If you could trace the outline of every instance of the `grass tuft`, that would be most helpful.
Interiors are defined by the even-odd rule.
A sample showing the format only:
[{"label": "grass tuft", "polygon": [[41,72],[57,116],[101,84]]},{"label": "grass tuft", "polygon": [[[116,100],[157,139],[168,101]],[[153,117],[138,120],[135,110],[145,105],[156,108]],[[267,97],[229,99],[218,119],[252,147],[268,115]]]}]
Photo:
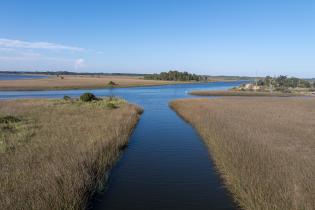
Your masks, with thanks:
[{"label": "grass tuft", "polygon": [[4,124],[13,123],[20,122],[21,120],[21,119],[15,116],[9,115],[1,117],[0,118],[0,122],[1,124],[6,123]]}]

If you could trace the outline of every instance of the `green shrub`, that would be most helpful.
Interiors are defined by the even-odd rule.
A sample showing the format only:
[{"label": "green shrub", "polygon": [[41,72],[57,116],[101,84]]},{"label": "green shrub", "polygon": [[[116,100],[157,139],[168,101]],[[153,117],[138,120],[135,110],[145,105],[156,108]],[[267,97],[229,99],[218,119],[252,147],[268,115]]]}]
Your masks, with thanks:
[{"label": "green shrub", "polygon": [[108,104],[107,102],[107,107],[113,109],[117,108],[117,105],[115,103],[111,102],[109,102]]},{"label": "green shrub", "polygon": [[80,98],[81,101],[88,102],[92,101],[97,100],[97,98],[94,94],[90,93],[85,93],[81,95]]},{"label": "green shrub", "polygon": [[67,101],[72,99],[71,98],[71,97],[66,95],[62,98]]},{"label": "green shrub", "polygon": [[117,85],[115,82],[111,81],[107,84],[111,86]]},{"label": "green shrub", "polygon": [[9,115],[6,116],[0,117],[0,123],[14,123],[19,122],[22,120],[17,117]]}]

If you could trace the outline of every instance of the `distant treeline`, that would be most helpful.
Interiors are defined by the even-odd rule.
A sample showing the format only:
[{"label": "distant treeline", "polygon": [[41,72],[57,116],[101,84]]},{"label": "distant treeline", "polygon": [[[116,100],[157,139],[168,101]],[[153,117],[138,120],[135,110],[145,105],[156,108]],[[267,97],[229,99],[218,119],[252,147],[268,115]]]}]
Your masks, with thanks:
[{"label": "distant treeline", "polygon": [[315,89],[315,82],[310,80],[301,79],[293,77],[289,77],[281,75],[282,76],[276,77],[272,77],[268,76],[262,79],[258,80],[257,85],[260,86],[270,86],[284,88],[310,88],[314,87]]},{"label": "distant treeline", "polygon": [[0,71],[0,73],[11,74],[36,74],[55,75],[81,75],[100,76],[144,76],[144,74],[128,73],[112,73],[92,72],[79,72],[61,71]]},{"label": "distant treeline", "polygon": [[209,78],[206,76],[202,76],[194,74],[191,74],[187,72],[171,71],[167,72],[161,72],[160,74],[156,74],[144,75],[144,79],[153,80],[159,80],[178,81],[193,81],[191,80],[198,81],[206,80]]}]

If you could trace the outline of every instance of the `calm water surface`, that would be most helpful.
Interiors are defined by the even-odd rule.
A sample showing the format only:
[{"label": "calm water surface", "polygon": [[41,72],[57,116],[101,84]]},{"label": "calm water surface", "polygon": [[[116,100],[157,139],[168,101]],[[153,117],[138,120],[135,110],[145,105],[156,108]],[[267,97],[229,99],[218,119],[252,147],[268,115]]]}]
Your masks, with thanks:
[{"label": "calm water surface", "polygon": [[[188,92],[195,89],[225,89],[237,86],[242,82],[218,83],[176,85],[149,87],[92,90],[97,96],[110,95],[120,96],[143,107],[145,111],[131,137],[129,145],[123,154],[120,160],[113,169],[106,189],[93,204],[93,209],[142,209],[146,210],[157,209],[176,209],[180,210],[189,209],[235,209],[231,200],[219,179],[205,145],[194,129],[169,108],[168,103],[173,99],[192,97]],[[74,97],[79,96],[85,90],[67,90],[63,91],[20,91],[0,92],[0,99],[27,98],[41,97],[50,98],[60,98],[66,95]]]}]

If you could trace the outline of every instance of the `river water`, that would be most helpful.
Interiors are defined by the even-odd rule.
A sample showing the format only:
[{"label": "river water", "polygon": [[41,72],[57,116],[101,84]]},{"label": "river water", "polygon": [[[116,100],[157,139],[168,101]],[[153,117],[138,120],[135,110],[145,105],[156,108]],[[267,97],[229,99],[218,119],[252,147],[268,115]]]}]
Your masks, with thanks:
[{"label": "river water", "polygon": [[[106,189],[93,203],[91,209],[134,209],[153,210],[176,209],[180,210],[189,209],[195,210],[200,209],[236,209],[231,199],[219,178],[207,149],[202,140],[194,129],[169,108],[168,103],[173,99],[193,97],[187,93],[193,90],[200,90],[204,89],[221,90],[237,86],[243,82],[222,82],[198,84],[187,84],[147,87],[89,90],[98,96],[113,95],[123,97],[132,103],[136,103],[144,108],[144,112],[130,139],[130,143],[120,159],[111,172]],[[64,90],[62,91],[0,91],[0,99],[33,98],[60,98],[67,95],[75,98],[87,90]]]}]

